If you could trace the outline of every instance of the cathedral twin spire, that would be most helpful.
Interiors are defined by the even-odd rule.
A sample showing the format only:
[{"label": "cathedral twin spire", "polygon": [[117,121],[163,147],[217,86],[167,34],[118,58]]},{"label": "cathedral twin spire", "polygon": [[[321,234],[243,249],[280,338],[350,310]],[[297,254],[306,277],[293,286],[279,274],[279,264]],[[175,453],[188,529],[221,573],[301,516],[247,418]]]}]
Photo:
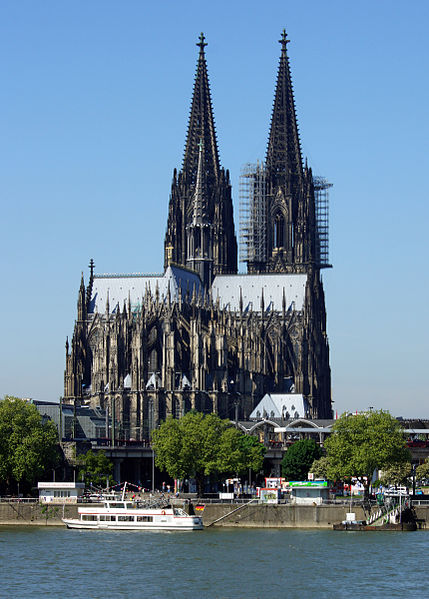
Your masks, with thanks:
[{"label": "cathedral twin spire", "polygon": [[287,53],[287,45],[290,41],[284,29],[280,41],[282,47],[281,51],[272,117],[266,159],[266,168],[270,179],[269,183],[274,187],[281,187],[286,194],[293,194],[296,189],[302,182],[302,162],[299,136],[289,61]]},{"label": "cathedral twin spire", "polygon": [[[209,288],[215,275],[237,273],[237,244],[235,235],[229,174],[220,165],[205,53],[206,42],[202,33],[197,44],[199,50],[182,169],[174,173],[169,205],[169,213],[165,242],[165,266],[173,263],[198,271],[205,287]],[[281,50],[265,167],[266,190],[263,202],[265,213],[266,231],[263,236],[266,240],[266,262],[258,266],[259,272],[305,272],[314,258],[315,234],[314,191],[312,187],[311,172],[307,168],[303,169],[299,135],[287,48],[289,41],[284,30],[280,40]],[[205,231],[197,229],[204,224]]]},{"label": "cathedral twin spire", "polygon": [[267,228],[266,233],[266,250],[267,262],[261,266],[263,272],[308,272],[320,262],[317,255],[315,200],[311,169],[303,168],[299,134],[287,47],[289,41],[284,29],[280,41],[281,51],[265,166],[265,204]]},{"label": "cathedral twin spire", "polygon": [[199,54],[191,104],[182,170],[178,173],[174,173],[169,206],[169,213],[165,243],[165,266],[172,263],[191,268],[199,273],[205,287],[209,288],[216,273],[237,273],[237,245],[234,228],[231,188],[228,174],[220,165],[205,53],[206,42],[202,33],[198,41]]},{"label": "cathedral twin spire", "polygon": [[196,45],[200,48],[190,113],[182,170],[190,183],[195,183],[198,167],[198,161],[200,144],[203,143],[203,157],[204,175],[210,183],[218,182],[220,167],[210,90],[204,49],[207,45],[204,35],[201,33],[199,41]]}]

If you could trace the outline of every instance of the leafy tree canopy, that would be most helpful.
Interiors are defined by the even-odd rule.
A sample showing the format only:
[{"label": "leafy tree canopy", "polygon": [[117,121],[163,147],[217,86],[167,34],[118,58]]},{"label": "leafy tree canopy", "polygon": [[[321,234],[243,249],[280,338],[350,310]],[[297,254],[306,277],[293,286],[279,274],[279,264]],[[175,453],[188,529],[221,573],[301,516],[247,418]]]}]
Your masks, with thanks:
[{"label": "leafy tree canopy", "polygon": [[363,483],[367,492],[375,469],[386,469],[396,464],[402,464],[410,460],[410,453],[406,446],[404,434],[398,421],[386,411],[379,410],[353,415],[343,414],[335,423],[332,428],[332,433],[324,444],[329,461],[328,475],[331,480],[344,480],[355,476]]},{"label": "leafy tree canopy", "polygon": [[238,471],[242,473],[249,468],[256,472],[261,471],[266,450],[263,444],[254,436],[242,434],[238,438],[244,460],[243,467]]},{"label": "leafy tree canopy", "polygon": [[419,465],[416,469],[416,474],[417,480],[421,481],[425,481],[429,479],[429,458],[426,458],[425,462]]},{"label": "leafy tree canopy", "polygon": [[92,450],[88,450],[87,453],[80,457],[79,460],[80,465],[78,477],[84,480],[87,487],[91,484],[102,487],[106,486],[107,478],[110,486],[113,482],[112,474],[113,470],[113,463],[108,460],[104,451],[93,452]]},{"label": "leafy tree canopy", "polygon": [[165,471],[173,478],[184,478],[192,476],[196,478],[200,495],[201,494],[204,476],[214,474],[232,474],[245,472],[249,468],[260,470],[265,452],[265,447],[256,440],[248,437],[233,427],[228,420],[222,420],[215,414],[205,415],[201,413],[192,411],[180,419],[169,418],[161,424],[160,428],[153,432],[153,442],[156,458],[156,464],[160,469]]},{"label": "leafy tree canopy", "polygon": [[328,470],[329,460],[327,456],[323,456],[313,462],[309,470],[309,472],[313,473],[316,478],[323,479],[328,479]]},{"label": "leafy tree canopy", "polygon": [[379,479],[381,484],[385,486],[407,484],[409,478],[411,474],[412,467],[411,462],[407,461],[397,464],[393,464],[387,468],[383,469],[380,473]]},{"label": "leafy tree canopy", "polygon": [[58,438],[57,429],[52,421],[44,421],[34,405],[25,400],[11,396],[6,396],[0,403],[0,482],[8,488],[13,484],[22,482],[30,486],[47,470],[55,466],[58,460],[58,451],[57,446]]},{"label": "leafy tree canopy", "polygon": [[282,475],[288,480],[306,480],[310,468],[315,460],[319,459],[322,455],[322,451],[319,445],[312,439],[305,439],[295,442],[286,452],[282,461]]}]

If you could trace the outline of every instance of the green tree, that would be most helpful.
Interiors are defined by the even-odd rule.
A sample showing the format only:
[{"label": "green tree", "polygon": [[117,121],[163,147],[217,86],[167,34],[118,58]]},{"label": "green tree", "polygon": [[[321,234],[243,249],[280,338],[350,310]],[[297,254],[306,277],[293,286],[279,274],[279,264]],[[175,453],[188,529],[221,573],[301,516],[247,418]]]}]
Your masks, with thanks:
[{"label": "green tree", "polygon": [[306,480],[310,468],[315,460],[319,459],[322,455],[322,450],[318,444],[312,439],[304,439],[294,443],[286,452],[282,461],[282,474],[288,481],[295,480]]},{"label": "green tree", "polygon": [[244,434],[240,434],[239,438],[239,442],[244,459],[243,468],[238,471],[242,473],[249,469],[249,468],[255,472],[259,472],[262,468],[266,450],[264,446],[255,436]]},{"label": "green tree", "polygon": [[351,415],[343,414],[335,423],[332,428],[332,433],[324,444],[329,460],[328,475],[331,480],[349,480],[354,476],[363,484],[367,496],[372,476],[375,469],[386,469],[396,464],[401,464],[410,460],[410,454],[406,446],[404,434],[399,422],[386,411],[380,410]]},{"label": "green tree", "polygon": [[328,479],[328,473],[329,459],[327,456],[323,456],[313,462],[309,470],[309,472],[313,473],[316,478],[321,479]]},{"label": "green tree", "polygon": [[204,477],[209,475],[232,474],[246,472],[248,468],[259,470],[262,466],[265,449],[259,442],[247,440],[243,434],[232,426],[228,420],[222,420],[215,414],[206,415],[192,411],[179,420],[171,417],[161,424],[160,428],[153,432],[153,442],[156,458],[156,464],[160,469],[165,471],[173,478],[195,477],[199,494],[202,495]]},{"label": "green tree", "polygon": [[411,467],[411,462],[407,461],[398,464],[394,464],[382,470],[379,477],[380,482],[383,486],[396,485],[407,484],[408,479],[411,475],[412,465]]},{"label": "green tree", "polygon": [[28,488],[47,471],[56,465],[59,459],[58,446],[58,434],[54,424],[51,420],[44,421],[34,405],[25,400],[11,396],[6,396],[0,403],[0,483],[9,490],[14,486],[21,483]]},{"label": "green tree", "polygon": [[84,480],[86,486],[90,486],[91,483],[97,486],[104,487],[108,478],[110,486],[113,482],[112,474],[113,470],[113,463],[108,460],[104,451],[94,452],[88,449],[87,453],[79,458],[79,472],[78,477]]},{"label": "green tree", "polygon": [[426,458],[426,460],[416,468],[416,479],[420,481],[429,479],[429,458]]}]

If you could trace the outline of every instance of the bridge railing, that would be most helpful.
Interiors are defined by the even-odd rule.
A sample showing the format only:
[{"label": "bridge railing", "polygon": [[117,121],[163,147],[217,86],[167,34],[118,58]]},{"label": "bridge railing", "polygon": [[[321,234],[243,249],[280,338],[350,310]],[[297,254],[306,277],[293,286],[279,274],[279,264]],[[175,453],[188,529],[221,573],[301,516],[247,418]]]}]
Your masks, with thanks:
[{"label": "bridge railing", "polygon": [[39,498],[33,498],[9,497],[1,497],[0,495],[0,503],[37,503],[39,502]]}]

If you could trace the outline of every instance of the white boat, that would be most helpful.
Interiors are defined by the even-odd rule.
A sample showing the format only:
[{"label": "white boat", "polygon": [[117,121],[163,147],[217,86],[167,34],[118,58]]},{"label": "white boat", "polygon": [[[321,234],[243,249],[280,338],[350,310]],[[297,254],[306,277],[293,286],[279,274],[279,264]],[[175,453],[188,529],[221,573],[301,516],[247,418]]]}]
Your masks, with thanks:
[{"label": "white boat", "polygon": [[125,499],[125,488],[121,499],[103,499],[103,507],[87,506],[78,508],[78,519],[64,518],[62,520],[68,528],[81,529],[133,530],[164,530],[171,531],[175,530],[184,531],[199,530],[203,529],[202,516],[190,515],[180,508],[160,503],[147,504],[140,502]]},{"label": "white boat", "polygon": [[87,529],[132,530],[201,530],[203,525],[201,516],[190,515],[180,508],[172,507],[156,508],[137,504],[136,502],[119,500],[113,501],[108,500],[103,502],[103,507],[78,507],[79,518],[73,519],[63,518],[62,520],[68,528]]}]

